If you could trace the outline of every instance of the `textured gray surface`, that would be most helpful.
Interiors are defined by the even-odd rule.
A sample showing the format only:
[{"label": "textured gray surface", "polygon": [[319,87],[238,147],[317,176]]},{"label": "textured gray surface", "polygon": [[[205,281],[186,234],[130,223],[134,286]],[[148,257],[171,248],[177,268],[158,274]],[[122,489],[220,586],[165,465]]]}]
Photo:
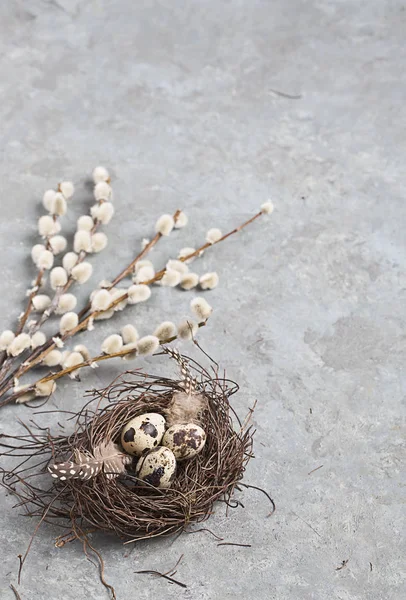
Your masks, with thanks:
[{"label": "textured gray surface", "polygon": [[[201,239],[209,225],[227,230],[251,214],[270,195],[277,207],[271,223],[259,223],[204,257],[200,270],[218,269],[222,285],[209,296],[217,312],[200,340],[242,386],[234,404],[241,413],[256,399],[256,460],[249,465],[246,481],[269,489],[277,504],[277,513],[268,519],[266,499],[252,491],[240,495],[246,509],[233,510],[227,519],[221,507],[209,526],[229,541],[251,543],[253,548],[217,547],[215,539],[204,533],[125,548],[107,539],[96,539],[106,561],[106,577],[122,598],[212,598],[398,600],[404,588],[404,458],[406,205],[404,199],[405,113],[404,104],[405,14],[403,2],[355,1],[171,1],[35,0],[0,4],[0,111],[2,127],[1,194],[1,268],[0,327],[9,327],[20,310],[21,299],[34,272],[26,254],[35,237],[35,220],[42,191],[63,177],[73,179],[80,189],[67,225],[71,227],[90,195],[82,184],[96,163],[104,164],[113,172],[117,212],[110,231],[111,249],[96,259],[95,282],[116,273],[150,231],[158,215],[184,206],[191,225],[154,251],[157,265],[172,250]],[[19,588],[22,600],[108,597],[93,566],[83,558],[80,546],[53,547],[54,530],[45,527],[35,541]],[[1,492],[0,528],[2,541],[1,599],[13,599],[9,584],[16,583],[17,555],[24,552],[34,524],[10,509],[14,501]],[[164,317],[178,318],[184,314],[189,297],[170,290],[158,290],[153,300],[140,310],[119,315],[116,324],[134,320],[146,333]],[[52,403],[60,407],[80,407],[83,390],[109,382],[123,366],[119,362],[87,375],[79,385],[61,384]],[[133,571],[140,569],[168,569],[183,552],[185,556],[177,577],[188,584],[187,591]],[[1,412],[0,431],[19,432],[18,419],[32,418],[28,408],[11,406]],[[88,340],[94,351],[114,323],[106,322]],[[163,359],[144,361],[149,369],[171,371]],[[292,100],[275,94],[274,89],[303,97]]]}]

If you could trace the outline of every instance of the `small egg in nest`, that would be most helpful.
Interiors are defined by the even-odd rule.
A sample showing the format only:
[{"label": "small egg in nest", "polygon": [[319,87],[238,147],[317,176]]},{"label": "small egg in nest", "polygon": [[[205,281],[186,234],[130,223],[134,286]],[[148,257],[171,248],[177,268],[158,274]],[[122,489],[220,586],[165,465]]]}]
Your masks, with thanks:
[{"label": "small egg in nest", "polygon": [[206,433],[199,425],[192,423],[187,424],[175,424],[168,428],[163,437],[162,441],[162,445],[170,449],[174,454],[175,458],[179,461],[189,459],[197,455],[204,447],[206,440]]},{"label": "small egg in nest", "polygon": [[159,445],[163,436],[165,429],[165,420],[163,416],[157,413],[147,413],[131,419],[125,426],[122,431],[121,438],[121,443],[124,450],[129,454],[139,456],[147,450],[153,449]]},{"label": "small egg in nest", "polygon": [[163,447],[159,447],[150,451],[139,459],[137,466],[136,473],[139,479],[157,488],[163,489],[167,489],[171,486],[176,474],[176,460],[174,454],[169,448]]}]

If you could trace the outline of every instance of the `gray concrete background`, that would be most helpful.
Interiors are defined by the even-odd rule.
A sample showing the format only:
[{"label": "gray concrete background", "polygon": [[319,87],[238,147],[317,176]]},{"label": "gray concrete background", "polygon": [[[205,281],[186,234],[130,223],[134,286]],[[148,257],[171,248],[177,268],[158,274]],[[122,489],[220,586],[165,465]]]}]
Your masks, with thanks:
[{"label": "gray concrete background", "polygon": [[[406,112],[404,105],[405,34],[406,18],[404,2],[371,0],[182,1],[33,0],[0,3],[1,225],[1,267],[0,328],[9,327],[20,311],[25,290],[34,272],[27,253],[36,239],[35,221],[42,192],[62,178],[72,178],[79,188],[66,226],[69,232],[91,197],[83,182],[96,164],[105,164],[113,174],[117,213],[110,227],[110,249],[95,259],[95,282],[115,274],[130,259],[161,213],[184,207],[191,225],[165,242],[153,254],[157,266],[180,247],[201,241],[207,228],[215,225],[226,231],[252,214],[270,196],[277,208],[269,223],[261,222],[204,256],[198,271],[218,270],[222,284],[208,296],[216,310],[209,327],[200,334],[201,343],[242,386],[234,404],[241,414],[256,398],[256,458],[249,467],[245,481],[269,489],[277,504],[277,513],[269,519],[266,499],[254,491],[240,494],[245,507],[226,516],[221,506],[208,526],[229,541],[251,543],[253,548],[218,547],[208,533],[126,547],[106,538],[94,539],[106,562],[106,578],[116,589],[118,598],[241,599],[400,600],[405,581],[404,493],[405,301],[406,279],[404,173]],[[34,543],[19,590],[22,600],[108,598],[94,567],[83,558],[81,547],[72,544],[60,550],[53,547],[54,530],[44,527]],[[163,318],[183,317],[191,296],[158,288],[151,302],[102,325],[86,339],[95,352],[104,336],[131,320],[146,334]],[[16,583],[17,555],[24,552],[35,524],[10,509],[14,501],[1,492],[2,568],[0,598],[13,599],[9,584]],[[119,361],[84,376],[81,384],[62,383],[51,402],[53,406],[79,408],[85,389],[106,385],[124,366]],[[186,591],[135,571],[141,569],[168,569],[185,553],[177,577],[188,585]],[[18,421],[32,418],[29,408],[12,406],[1,411],[0,432],[20,432]],[[152,372],[172,370],[162,358],[143,362]],[[272,89],[303,97],[293,100],[273,93]],[[42,416],[41,423],[53,424],[54,419]]]}]

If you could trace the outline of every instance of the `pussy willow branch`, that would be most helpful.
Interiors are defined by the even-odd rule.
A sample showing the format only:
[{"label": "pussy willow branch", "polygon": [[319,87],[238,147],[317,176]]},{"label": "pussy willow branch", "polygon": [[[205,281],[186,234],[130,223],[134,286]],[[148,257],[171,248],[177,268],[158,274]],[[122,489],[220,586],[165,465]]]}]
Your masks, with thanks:
[{"label": "pussy willow branch", "polygon": [[[163,236],[158,232],[139,254],[136,256],[126,268],[122,270],[120,274],[115,277],[110,286],[105,289],[111,290],[120,282],[126,277],[132,273],[137,263],[144,258]],[[91,303],[89,301],[88,304],[80,311],[79,316],[80,319],[87,314],[91,307]],[[181,212],[179,209],[173,215],[174,222],[176,223]]]},{"label": "pussy willow branch", "polygon": [[[35,360],[38,355],[41,361],[56,345],[51,341],[53,337],[60,337],[58,331],[47,343],[32,352],[20,367],[7,378],[3,379],[0,371],[0,397],[12,387],[12,381],[15,377],[19,377],[27,371],[21,369],[27,363],[31,363],[34,367],[39,361]],[[131,262],[113,281],[107,289],[110,290],[118,283],[127,276],[132,273],[136,264],[149,253],[149,252],[163,236],[158,232],[151,241],[146,246]],[[60,296],[68,291],[74,281],[70,275],[67,283],[56,291],[55,295],[49,308],[45,310],[41,318],[30,331],[31,334],[35,333],[41,326],[56,310]],[[90,301],[78,315],[80,320],[88,312],[91,307]],[[7,362],[7,368],[3,371],[3,376],[7,373],[14,359],[10,357]],[[76,264],[81,263],[88,254],[82,251]],[[179,209],[173,214],[174,223],[178,220],[181,211]],[[91,234],[95,232],[98,223],[94,221],[95,225],[91,231]],[[85,328],[85,325],[75,329],[74,333]],[[94,312],[86,322],[86,326],[91,317],[96,316]],[[112,308],[120,302],[116,302],[111,305]],[[118,300],[120,301],[128,296],[124,296]]]},{"label": "pussy willow branch", "polygon": [[[22,332],[29,317],[32,311],[33,305],[33,300],[38,293],[41,287],[45,271],[44,269],[39,269],[33,288],[28,299],[26,308],[19,320],[17,328],[14,335],[17,336]],[[13,357],[8,357],[5,351],[0,358],[0,364],[2,368],[0,372],[0,382],[10,368],[13,362]],[[45,247],[47,251],[51,249],[50,239],[52,235],[47,235]],[[54,223],[57,219],[57,215],[53,215]]]},{"label": "pussy willow branch", "polygon": [[[136,352],[136,348],[126,348],[115,353],[107,354],[103,354],[96,356],[76,365],[46,376],[38,380],[30,386],[19,391],[9,396],[0,402],[0,408],[8,404],[13,402],[23,395],[33,391],[34,393],[36,385],[46,383],[50,381],[55,381],[80,369],[86,367],[92,367],[93,364],[115,358],[122,358],[129,354]],[[166,345],[176,340],[179,337],[176,335],[161,341],[160,340],[160,345]],[[198,322],[198,327],[200,328],[205,326],[207,321]]]},{"label": "pussy willow branch", "polygon": [[[30,334],[32,334],[39,330],[42,325],[53,315],[56,310],[58,306],[59,300],[62,295],[66,293],[75,282],[75,281],[70,273],[67,283],[63,286],[57,288],[50,306],[44,311],[40,318],[30,330]],[[85,259],[90,253],[82,250],[79,254],[76,262],[74,266],[76,266],[84,261]],[[100,224],[97,219],[93,219],[94,224],[92,230],[91,228],[90,234],[92,235],[96,232],[98,227]],[[99,203],[100,204],[104,203],[102,199]]]},{"label": "pussy willow branch", "polygon": [[[13,379],[21,377],[42,361],[48,354],[52,350],[58,346],[52,338],[43,346],[29,356],[7,379],[0,387],[0,398],[13,387]],[[64,342],[71,337],[80,331],[86,329],[90,321],[103,313],[112,309],[121,302],[129,297],[126,292],[114,301],[104,311],[94,311],[80,321],[75,328],[62,335],[59,332],[53,337]],[[220,239],[213,243],[206,243],[192,253],[178,260],[184,262],[198,255],[203,251],[225,240],[232,235],[237,233],[264,214],[261,210],[252,217],[220,238]],[[163,269],[152,278],[144,283],[149,285],[162,279],[167,269]],[[0,403],[0,408],[3,404],[4,403]],[[126,270],[130,269],[129,265]],[[136,263],[136,261],[130,264]]]}]

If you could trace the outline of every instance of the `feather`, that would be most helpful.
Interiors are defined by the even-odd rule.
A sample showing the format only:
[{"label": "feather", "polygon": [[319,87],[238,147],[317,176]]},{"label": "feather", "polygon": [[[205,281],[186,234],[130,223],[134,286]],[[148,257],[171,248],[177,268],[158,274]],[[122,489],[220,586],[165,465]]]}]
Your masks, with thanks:
[{"label": "feather", "polygon": [[162,345],[162,350],[166,353],[179,364],[181,370],[181,374],[182,378],[181,385],[186,393],[187,394],[192,394],[196,392],[197,384],[197,379],[193,378],[189,369],[187,361],[180,355],[179,351],[175,348],[170,348]]},{"label": "feather", "polygon": [[104,471],[108,479],[113,479],[125,471],[125,466],[132,461],[132,457],[123,453],[118,445],[111,441],[107,443],[102,443],[95,447],[92,454],[87,451],[74,450],[74,461],[69,461],[49,466],[48,469],[52,477],[61,481],[72,479],[89,480]]}]

